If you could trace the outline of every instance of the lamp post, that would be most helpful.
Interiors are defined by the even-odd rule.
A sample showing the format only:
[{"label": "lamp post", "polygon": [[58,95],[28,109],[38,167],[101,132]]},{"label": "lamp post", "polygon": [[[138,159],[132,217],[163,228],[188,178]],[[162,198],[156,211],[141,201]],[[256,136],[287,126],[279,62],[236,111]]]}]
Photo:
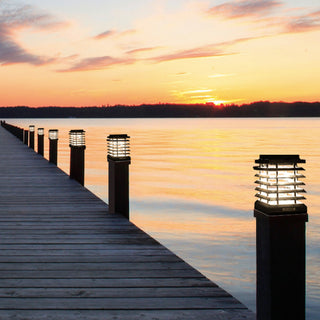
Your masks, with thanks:
[{"label": "lamp post", "polygon": [[25,145],[28,145],[29,135],[29,131],[28,130],[24,130],[24,141],[23,141]]},{"label": "lamp post", "polygon": [[305,199],[301,194],[306,191],[301,187],[305,184],[299,180],[305,176],[299,172],[305,170],[298,163],[306,163],[297,155],[260,155],[259,159],[255,161],[258,165],[253,168],[259,171],[255,176],[258,177],[256,190],[258,199],[255,203],[254,215],[256,219],[257,279],[257,320],[297,319],[301,320],[305,319],[305,224],[308,220],[307,207],[299,201]]},{"label": "lamp post", "polygon": [[20,141],[22,141],[23,143],[24,137],[24,129],[23,128],[19,128],[19,137]]},{"label": "lamp post", "polygon": [[129,144],[129,136],[125,134],[112,134],[114,135],[109,135],[107,139],[108,143],[108,152],[109,174],[108,188],[109,198],[109,212],[121,214],[129,219],[129,165],[131,162]]},{"label": "lamp post", "polygon": [[38,154],[42,155],[43,157],[44,153],[44,128],[38,128]]},{"label": "lamp post", "polygon": [[30,125],[29,128],[30,135],[29,136],[29,147],[33,149],[34,149],[34,135],[35,127],[34,125]]},{"label": "lamp post", "polygon": [[84,165],[85,157],[84,152],[86,148],[85,143],[85,131],[83,130],[71,130],[69,133],[70,158],[70,177],[71,179],[75,179],[77,181],[82,185],[84,185]]},{"label": "lamp post", "polygon": [[57,165],[57,158],[58,140],[58,130],[56,129],[51,129],[48,131],[49,145],[49,162],[53,163],[53,164]]}]

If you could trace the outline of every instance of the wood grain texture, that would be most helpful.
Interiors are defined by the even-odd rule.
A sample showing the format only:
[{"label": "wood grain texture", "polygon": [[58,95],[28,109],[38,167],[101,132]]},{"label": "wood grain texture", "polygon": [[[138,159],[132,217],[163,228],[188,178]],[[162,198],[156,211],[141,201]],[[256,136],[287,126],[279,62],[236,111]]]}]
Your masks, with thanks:
[{"label": "wood grain texture", "polygon": [[208,279],[136,226],[121,216],[109,214],[107,204],[76,182],[72,180],[61,170],[37,154],[4,129],[0,128],[0,304],[0,319],[31,320],[56,320],[157,319],[161,320],[254,319],[254,314],[228,293]]}]

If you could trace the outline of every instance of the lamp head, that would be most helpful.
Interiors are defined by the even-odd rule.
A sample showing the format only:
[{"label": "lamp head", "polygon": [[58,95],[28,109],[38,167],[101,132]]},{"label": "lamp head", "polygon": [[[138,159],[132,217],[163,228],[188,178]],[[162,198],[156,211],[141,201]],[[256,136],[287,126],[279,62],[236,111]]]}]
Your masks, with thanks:
[{"label": "lamp head", "polygon": [[259,185],[254,189],[259,192],[255,195],[258,199],[255,204],[255,208],[261,211],[271,214],[289,214],[305,212],[307,211],[306,206],[300,201],[306,198],[300,194],[307,192],[303,189],[304,183],[298,179],[305,178],[305,176],[299,172],[305,170],[297,164],[301,163],[305,163],[305,160],[300,159],[299,155],[260,155],[259,159],[254,161],[259,165],[254,167],[254,170],[260,171],[255,176],[259,178],[254,182]]},{"label": "lamp head", "polygon": [[83,130],[71,130],[69,133],[69,143],[70,147],[85,147],[85,131]]},{"label": "lamp head", "polygon": [[58,140],[58,130],[56,129],[50,129],[48,133],[49,139],[52,140]]},{"label": "lamp head", "polygon": [[113,134],[108,136],[107,140],[108,144],[108,157],[109,157],[116,160],[130,160],[130,145],[129,141],[130,137],[126,134]]}]

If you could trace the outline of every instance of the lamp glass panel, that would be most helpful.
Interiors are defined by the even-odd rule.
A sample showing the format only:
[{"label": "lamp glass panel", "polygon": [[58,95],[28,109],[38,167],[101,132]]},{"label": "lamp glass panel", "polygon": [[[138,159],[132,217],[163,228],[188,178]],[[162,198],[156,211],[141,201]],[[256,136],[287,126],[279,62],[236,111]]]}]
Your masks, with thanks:
[{"label": "lamp glass panel", "polygon": [[298,179],[305,177],[298,171],[304,168],[298,167],[296,163],[288,164],[276,164],[260,163],[259,167],[255,167],[256,170],[259,170],[257,183],[259,186],[255,189],[259,192],[256,195],[261,202],[271,205],[289,205],[300,204],[300,200],[305,198],[299,194],[306,191],[301,186],[305,184]]},{"label": "lamp glass panel", "polygon": [[79,147],[84,146],[85,146],[85,132],[83,131],[70,131],[69,136],[69,141],[71,146]]},{"label": "lamp glass panel", "polygon": [[58,130],[49,130],[49,139],[52,140],[57,140],[58,138]]},{"label": "lamp glass panel", "polygon": [[108,154],[113,157],[118,158],[129,157],[130,155],[129,140],[127,136],[119,137],[111,137],[109,136],[107,140],[108,142]]}]

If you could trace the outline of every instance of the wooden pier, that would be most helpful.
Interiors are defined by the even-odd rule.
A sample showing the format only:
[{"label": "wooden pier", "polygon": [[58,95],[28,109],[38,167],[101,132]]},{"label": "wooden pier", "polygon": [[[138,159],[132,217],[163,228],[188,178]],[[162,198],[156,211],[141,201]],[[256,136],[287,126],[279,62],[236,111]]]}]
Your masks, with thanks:
[{"label": "wooden pier", "polygon": [[122,216],[109,214],[107,204],[79,184],[58,168],[33,151],[0,126],[0,320],[117,320],[152,319],[166,320],[184,319],[188,320],[217,319],[255,319],[254,315],[241,303]]}]

